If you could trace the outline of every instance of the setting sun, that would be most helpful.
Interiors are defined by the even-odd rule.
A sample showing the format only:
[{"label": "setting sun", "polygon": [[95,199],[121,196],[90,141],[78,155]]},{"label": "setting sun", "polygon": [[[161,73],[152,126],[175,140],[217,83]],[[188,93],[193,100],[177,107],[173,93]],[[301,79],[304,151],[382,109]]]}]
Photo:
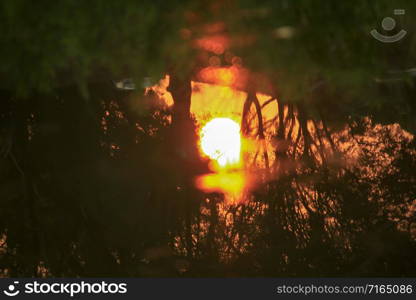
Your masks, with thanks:
[{"label": "setting sun", "polygon": [[238,123],[228,118],[215,118],[207,123],[202,129],[200,134],[201,138],[200,144],[203,152],[212,159],[217,161],[220,166],[232,165],[238,163],[240,158],[241,141],[240,134],[240,127]]}]

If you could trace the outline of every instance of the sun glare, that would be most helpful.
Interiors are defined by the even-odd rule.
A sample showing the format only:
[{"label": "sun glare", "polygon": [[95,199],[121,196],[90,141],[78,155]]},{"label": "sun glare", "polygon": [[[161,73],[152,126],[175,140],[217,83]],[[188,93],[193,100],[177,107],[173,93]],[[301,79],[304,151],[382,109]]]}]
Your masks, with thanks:
[{"label": "sun glare", "polygon": [[220,166],[224,167],[228,165],[234,165],[238,163],[240,159],[241,141],[239,124],[228,118],[214,118],[203,127],[200,134],[201,139],[200,142],[202,151],[213,160],[217,161]]}]

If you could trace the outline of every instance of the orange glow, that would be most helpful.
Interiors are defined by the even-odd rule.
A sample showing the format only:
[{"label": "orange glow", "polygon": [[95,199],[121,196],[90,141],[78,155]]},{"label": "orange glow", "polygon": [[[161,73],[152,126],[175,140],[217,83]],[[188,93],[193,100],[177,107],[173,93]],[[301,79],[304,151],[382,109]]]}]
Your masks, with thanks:
[{"label": "orange glow", "polygon": [[202,150],[205,154],[218,163],[220,167],[238,164],[240,157],[241,145],[240,126],[234,121],[228,118],[214,118],[201,129],[200,138],[201,136],[200,145]]},{"label": "orange glow", "polygon": [[248,75],[248,71],[246,69],[236,66],[226,67],[222,67],[210,66],[200,70],[197,77],[202,82],[209,83],[231,87],[243,90],[247,82]]},{"label": "orange glow", "polygon": [[208,174],[198,177],[196,181],[196,184],[198,188],[206,192],[215,192],[224,193],[225,197],[228,202],[239,202],[242,198],[243,189],[247,187],[247,182],[245,174],[242,172],[222,172],[216,173]]},{"label": "orange glow", "polygon": [[215,173],[206,174],[201,176],[196,179],[196,184],[198,188],[206,192],[218,192],[224,194],[225,198],[229,203],[234,202],[238,202],[242,199],[244,189],[247,187],[247,180],[245,172],[241,168],[240,155],[241,157],[241,142],[240,127],[238,123],[229,118],[213,118],[200,130],[200,145],[202,152],[214,161],[213,169]]},{"label": "orange glow", "polygon": [[228,37],[224,35],[221,35],[217,34],[219,35],[214,35],[205,37],[197,40],[195,45],[199,48],[212,52],[218,55],[222,54],[229,46],[230,42]]},{"label": "orange glow", "polygon": [[[248,94],[242,88],[245,84],[248,72],[243,68],[233,66],[228,68],[210,67],[202,69],[198,74],[202,81],[192,81],[192,91],[191,112],[200,126],[199,135],[199,147],[201,155],[207,157],[211,160],[210,166],[211,172],[195,178],[196,187],[207,193],[220,193],[224,195],[225,203],[234,204],[246,201],[245,193],[255,187],[259,181],[264,180],[265,176],[263,170],[264,166],[261,159],[254,159],[262,156],[255,153],[263,151],[264,147],[270,147],[269,143],[265,141],[261,143],[258,139],[251,137],[242,137],[240,131],[241,113]],[[262,107],[266,102],[270,103],[262,109],[264,123],[272,122],[278,111],[277,101],[269,101],[271,97],[266,94],[258,93],[257,96]],[[169,108],[173,104],[173,99],[167,89],[169,82],[169,76],[160,81],[158,86],[152,88],[164,101]],[[266,127],[266,134],[274,135],[273,127]],[[270,164],[273,164],[272,146],[269,151]],[[292,130],[297,133],[297,125]],[[254,105],[251,110],[254,115]],[[253,118],[254,125],[257,118]],[[256,175],[252,176],[255,169]],[[223,121],[226,125],[222,126]]]}]

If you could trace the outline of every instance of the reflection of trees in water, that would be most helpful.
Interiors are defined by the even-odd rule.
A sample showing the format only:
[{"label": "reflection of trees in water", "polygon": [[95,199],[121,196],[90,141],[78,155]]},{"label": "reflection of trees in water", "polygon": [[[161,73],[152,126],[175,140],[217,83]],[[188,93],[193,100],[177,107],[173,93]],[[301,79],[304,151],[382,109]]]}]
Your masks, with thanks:
[{"label": "reflection of trees in water", "polygon": [[[268,139],[269,145],[263,149],[265,155],[253,154],[254,158],[264,163],[256,163],[272,174],[248,196],[249,200],[235,206],[224,203],[216,196],[208,196],[201,210],[203,232],[197,226],[194,233],[195,247],[201,257],[208,256],[216,262],[222,262],[229,267],[230,275],[320,275],[394,275],[414,273],[414,260],[411,253],[415,248],[414,201],[415,197],[414,182],[415,151],[413,137],[396,125],[383,126],[374,124],[367,118],[353,121],[333,132],[322,118],[316,119],[306,115],[305,111],[294,105],[278,104],[279,110],[273,124],[259,126],[256,104],[251,114],[247,104],[243,115],[255,125],[253,127],[243,119],[243,131],[249,136]],[[247,102],[257,100],[249,93]],[[269,159],[273,162],[270,166],[264,161]],[[218,275],[225,270],[218,268]],[[262,134],[267,131],[274,136]]]},{"label": "reflection of trees in water", "polygon": [[[380,126],[360,117],[369,115],[375,123],[396,123],[415,134],[414,33],[411,13],[397,18],[398,26],[409,33],[397,46],[382,45],[369,36],[369,31],[396,8],[392,1],[314,1],[108,1],[103,5],[90,1],[53,1],[47,9],[35,2],[3,1],[0,6],[3,62],[0,74],[0,276],[151,276],[342,275],[416,275],[415,251],[415,142],[397,126]],[[196,158],[194,123],[188,114],[190,103],[190,78],[210,82],[209,78],[246,89],[246,80],[257,88],[249,89],[242,122],[244,134],[259,141],[257,150],[247,156],[252,163],[247,168],[260,169],[255,188],[247,194],[247,201],[231,206],[225,204],[221,195],[203,193],[194,187],[193,177],[206,171],[206,166]],[[173,111],[151,107],[160,98],[153,92],[122,92],[109,88],[111,80],[128,76],[143,82],[143,77],[158,78],[175,69],[178,74],[169,89],[175,105]],[[259,106],[278,105],[275,118],[262,122]],[[257,102],[256,95],[259,91],[278,94],[283,101]],[[416,5],[407,1],[405,9],[411,11]],[[90,84],[96,80],[109,80],[108,84]],[[194,75],[178,77],[189,72]]]},{"label": "reflection of trees in water", "polygon": [[[414,242],[415,156],[415,142],[396,125],[382,126],[373,124],[367,119],[352,120],[343,127],[334,128],[298,105],[280,104],[275,121],[263,123],[267,154],[252,155],[270,174],[247,196],[249,200],[232,206],[225,204],[221,195],[200,193],[194,186],[193,176],[204,171],[203,164],[189,159],[194,153],[185,146],[195,140],[191,119],[172,127],[170,110],[148,107],[139,109],[135,106],[156,94],[124,93],[101,87],[93,87],[89,102],[83,101],[73,89],[61,91],[57,97],[47,96],[32,97],[30,104],[17,102],[18,107],[11,110],[14,114],[14,141],[12,149],[2,161],[2,209],[0,216],[2,233],[1,250],[2,268],[7,275],[17,276],[51,274],[57,276],[179,276],[239,276],[410,275],[415,273]],[[259,133],[255,102],[247,112],[246,135],[264,137]],[[3,114],[2,120],[8,123],[8,114]],[[267,157],[269,165],[263,163]]]}]

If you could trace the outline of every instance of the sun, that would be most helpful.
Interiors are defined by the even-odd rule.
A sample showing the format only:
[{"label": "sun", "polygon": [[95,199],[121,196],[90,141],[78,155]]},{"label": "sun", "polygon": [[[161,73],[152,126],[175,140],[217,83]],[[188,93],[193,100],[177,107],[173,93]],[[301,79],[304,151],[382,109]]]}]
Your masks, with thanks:
[{"label": "sun", "polygon": [[201,129],[200,136],[200,143],[202,151],[210,158],[218,162],[219,166],[224,167],[230,165],[234,165],[238,163],[240,159],[241,142],[240,127],[238,123],[228,118],[215,118],[210,121]]}]

